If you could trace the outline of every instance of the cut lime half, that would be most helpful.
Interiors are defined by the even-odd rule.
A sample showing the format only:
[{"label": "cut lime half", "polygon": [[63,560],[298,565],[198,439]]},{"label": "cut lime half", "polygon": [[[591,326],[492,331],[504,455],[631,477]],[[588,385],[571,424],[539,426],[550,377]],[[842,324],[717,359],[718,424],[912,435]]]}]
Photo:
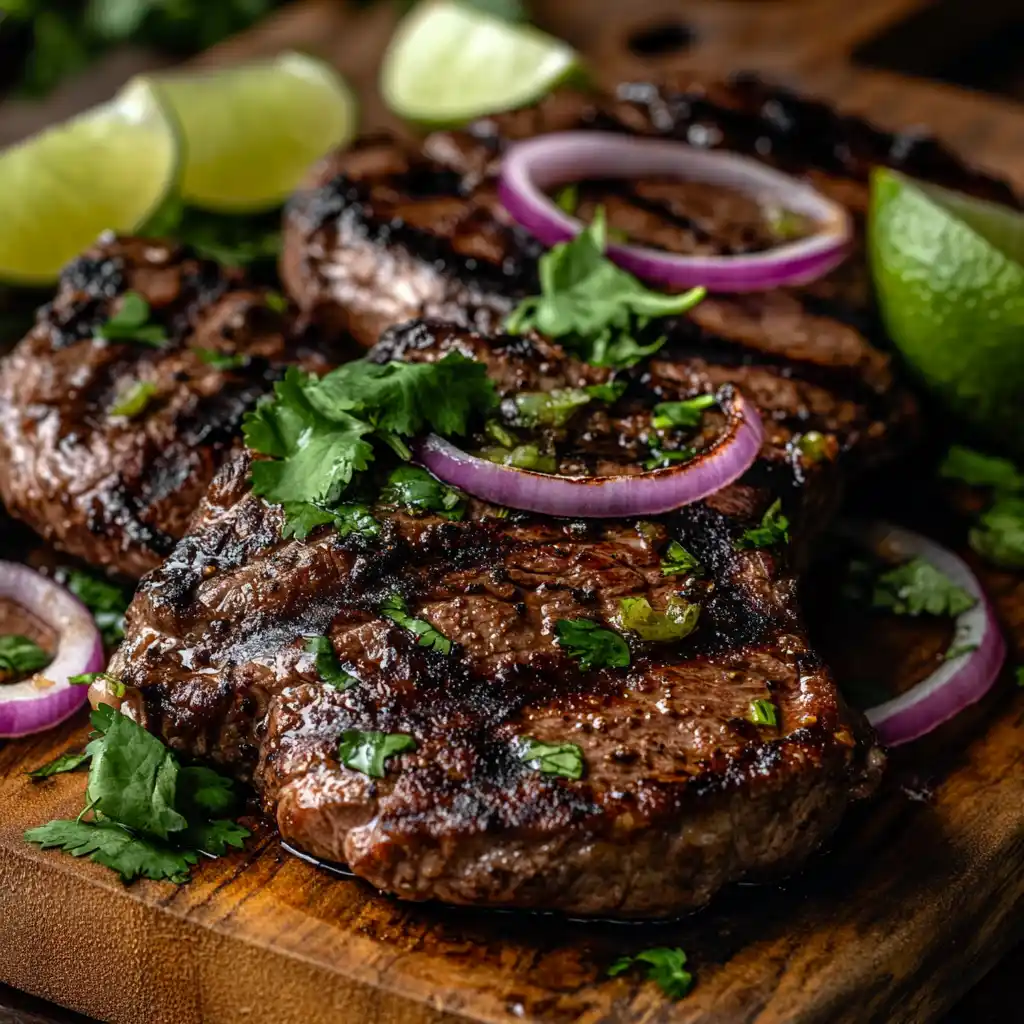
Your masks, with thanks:
[{"label": "cut lime half", "polygon": [[176,188],[179,150],[174,122],[151,89],[142,86],[1,152],[0,162],[0,280],[11,284],[41,286],[54,282],[63,266],[109,228],[122,233],[137,230]]},{"label": "cut lime half", "polygon": [[184,135],[185,162],[182,180],[182,198],[191,205],[222,213],[251,213],[281,204],[295,190],[309,166],[332,149],[349,141],[357,128],[357,106],[350,89],[334,70],[322,62],[300,53],[286,53],[273,60],[211,71],[167,74],[149,80],[173,111]]},{"label": "cut lime half", "polygon": [[1024,417],[1020,414],[1024,391],[1024,214],[1008,208],[909,179],[883,168],[873,174],[869,240],[872,270],[886,327],[907,362],[948,411],[985,434],[998,444],[1024,454]]},{"label": "cut lime half", "polygon": [[513,24],[450,0],[431,0],[414,8],[399,25],[384,58],[381,74],[381,90],[387,104],[397,114],[416,123],[435,126],[462,123],[478,116],[521,107],[538,99],[563,80],[581,70],[576,53],[568,45],[525,24]]}]

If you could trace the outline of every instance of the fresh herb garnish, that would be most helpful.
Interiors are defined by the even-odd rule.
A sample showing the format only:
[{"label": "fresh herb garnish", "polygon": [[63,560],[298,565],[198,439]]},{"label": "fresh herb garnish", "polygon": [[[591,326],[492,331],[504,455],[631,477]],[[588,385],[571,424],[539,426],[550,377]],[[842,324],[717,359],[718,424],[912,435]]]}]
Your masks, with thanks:
[{"label": "fresh herb garnish", "polygon": [[232,353],[222,352],[214,349],[198,347],[192,350],[203,364],[222,371],[243,368],[249,363],[249,356],[244,353]]},{"label": "fresh herb garnish", "polygon": [[576,780],[582,778],[585,765],[582,751],[579,746],[571,743],[555,744],[546,743],[535,739],[523,737],[518,757],[531,769],[546,774],[552,774]]},{"label": "fresh herb garnish", "polygon": [[949,450],[939,470],[940,476],[947,479],[953,479],[974,487],[989,487],[1001,492],[1015,492],[1024,491],[1024,477],[1012,462],[1004,458],[993,456],[959,445],[954,445]]},{"label": "fresh herb garnish", "polygon": [[52,657],[38,644],[28,637],[18,634],[0,635],[0,676],[19,676],[28,675],[40,671],[50,664]]},{"label": "fresh herb garnish", "polygon": [[386,774],[386,761],[397,754],[417,750],[417,743],[411,735],[403,734],[389,734],[377,731],[346,730],[339,745],[339,758],[342,764],[351,769],[376,778],[383,778]]},{"label": "fresh herb garnish", "polygon": [[531,427],[543,426],[562,427],[572,418],[579,409],[589,404],[592,398],[584,388],[559,388],[546,392],[521,392],[514,397],[517,412],[515,421],[522,426]]},{"label": "fresh herb garnish", "polygon": [[683,294],[668,295],[653,291],[604,256],[607,234],[605,213],[599,209],[590,225],[571,241],[557,245],[539,259],[539,272],[542,295],[525,299],[507,319],[506,328],[510,333],[520,334],[532,329],[559,340],[593,365],[625,368],[632,366],[661,347],[665,339],[661,336],[645,344],[640,338],[653,320],[687,311],[703,298],[706,290],[697,288]]},{"label": "fresh herb garnish", "polygon": [[630,651],[625,641],[618,633],[602,627],[596,622],[586,619],[561,619],[555,623],[556,640],[569,657],[577,661],[583,669],[624,668],[630,665]]},{"label": "fresh herb garnish", "polygon": [[151,381],[139,381],[126,390],[109,411],[111,415],[128,418],[133,418],[144,412],[159,389],[156,383]]},{"label": "fresh herb garnish", "polygon": [[286,520],[281,532],[285,538],[292,537],[303,540],[320,525],[332,524],[341,538],[353,535],[371,538],[380,535],[380,525],[366,504],[346,503],[331,508],[302,502],[290,502],[283,505]]},{"label": "fresh herb garnish", "polygon": [[664,612],[655,611],[646,597],[620,599],[621,617],[622,628],[634,632],[642,639],[651,642],[674,642],[685,638],[695,629],[700,613],[700,604],[687,602],[676,594],[668,599]]},{"label": "fresh herb garnish", "polygon": [[1017,569],[1024,568],[1024,498],[1008,496],[998,496],[990,508],[980,515],[969,533],[969,545],[980,555],[989,561],[1004,568]]},{"label": "fresh herb garnish", "polygon": [[754,724],[775,727],[778,725],[777,708],[773,702],[765,699],[757,699],[752,702],[750,708],[750,719]]},{"label": "fresh herb garnish", "polygon": [[490,446],[480,449],[478,453],[480,457],[496,464],[510,466],[520,469],[552,474],[556,472],[558,463],[554,454],[543,452],[537,444],[520,444],[510,449],[496,446]]},{"label": "fresh herb garnish", "polygon": [[151,309],[147,300],[137,292],[129,291],[122,296],[120,307],[96,332],[99,337],[109,340],[120,340],[129,341],[160,348],[169,339],[165,327],[161,324],[150,321]]},{"label": "fresh herb garnish", "polygon": [[115,584],[80,570],[71,570],[66,573],[65,585],[92,613],[95,622],[102,635],[105,646],[111,648],[120,643],[124,635],[124,619],[131,595]]},{"label": "fresh herb garnish", "polygon": [[977,599],[966,590],[955,583],[943,572],[922,558],[915,558],[903,564],[883,572],[876,578],[872,596],[872,607],[890,611],[898,615],[918,616],[924,613],[935,616],[955,617],[976,606]]},{"label": "fresh herb garnish", "polygon": [[592,399],[604,402],[610,405],[615,403],[621,398],[628,388],[628,382],[624,380],[611,380],[605,383],[587,386],[583,389]]},{"label": "fresh herb garnish", "polygon": [[651,424],[656,429],[681,428],[694,428],[700,426],[705,411],[717,403],[716,395],[704,394],[687,400],[663,402],[654,406]]},{"label": "fresh herb garnish", "polygon": [[760,525],[746,530],[735,546],[739,548],[761,548],[773,546],[789,540],[789,520],[781,511],[781,498],[771,504],[762,517]]},{"label": "fresh herb garnish", "polygon": [[396,593],[388,597],[380,606],[380,614],[416,635],[418,645],[448,656],[451,649],[451,640],[446,637],[428,621],[414,617],[410,614],[405,600],[400,594]]},{"label": "fresh herb garnish", "polygon": [[359,680],[341,666],[333,645],[329,637],[321,635],[307,637],[305,648],[305,652],[315,655],[315,661],[317,672],[322,681],[338,690],[343,692],[353,685],[357,684]]},{"label": "fresh herb garnish", "polygon": [[694,556],[687,551],[679,541],[672,540],[668,546],[661,560],[660,565],[662,575],[703,575],[703,568]]},{"label": "fresh herb garnish", "polygon": [[571,216],[575,215],[579,202],[579,191],[577,183],[572,182],[560,188],[555,194],[553,198],[556,206]]},{"label": "fresh herb garnish", "polygon": [[1018,666],[1015,670],[1015,682],[1020,687],[1024,687],[1024,666]]},{"label": "fresh herb garnish", "polygon": [[668,467],[674,464],[690,462],[696,455],[696,451],[692,448],[687,446],[677,449],[665,449],[657,444],[650,444],[650,456],[643,464],[645,469],[654,470]]},{"label": "fresh herb garnish", "polygon": [[276,291],[271,290],[264,293],[264,301],[267,307],[273,311],[279,313],[285,313],[288,308],[288,300],[284,295]]},{"label": "fresh herb garnish", "polygon": [[183,883],[188,880],[191,867],[197,863],[199,851],[221,856],[230,847],[240,848],[249,832],[233,822],[218,817],[236,804],[232,782],[208,768],[181,767],[172,751],[130,719],[104,704],[90,716],[96,731],[80,763],[91,757],[86,808],[77,819],[54,821],[25,833],[26,839],[44,848],[59,847],[76,856],[85,856],[118,872],[126,883],[140,877]]},{"label": "fresh herb garnish", "polygon": [[694,982],[693,975],[685,969],[687,957],[683,949],[659,947],[646,950],[636,955],[622,957],[613,964],[607,972],[609,977],[616,977],[635,968],[643,969],[648,980],[656,982],[667,996],[674,1000],[680,999],[687,995],[692,988]]},{"label": "fresh herb garnish", "polygon": [[66,753],[32,771],[26,773],[31,779],[43,779],[59,774],[72,772],[90,761],[91,756],[87,751],[78,753]]},{"label": "fresh herb garnish", "polygon": [[435,513],[449,520],[461,520],[465,514],[466,504],[466,495],[457,489],[442,483],[422,468],[411,466],[400,466],[390,473],[380,495],[381,503],[401,507],[414,514]]},{"label": "fresh herb garnish", "polygon": [[952,645],[946,652],[943,660],[947,661],[951,661],[978,649],[979,645],[976,643],[962,643],[964,644]]},{"label": "fresh herb garnish", "polygon": [[126,685],[118,678],[106,672],[94,672],[70,676],[67,682],[72,685],[90,686],[101,679],[106,682],[111,693],[118,698],[126,695]]}]

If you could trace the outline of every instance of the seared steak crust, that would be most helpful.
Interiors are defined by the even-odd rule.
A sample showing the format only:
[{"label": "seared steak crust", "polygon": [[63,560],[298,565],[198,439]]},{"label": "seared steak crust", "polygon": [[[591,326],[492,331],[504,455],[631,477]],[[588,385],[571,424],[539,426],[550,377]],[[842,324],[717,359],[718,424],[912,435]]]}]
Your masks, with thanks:
[{"label": "seared steak crust", "polygon": [[[151,240],[107,237],[65,269],[55,299],[39,311],[35,327],[0,364],[0,496],[8,509],[57,546],[88,561],[136,578],[158,564],[184,533],[191,514],[226,453],[237,440],[242,416],[272,385],[283,362],[290,361],[288,317],[267,305],[266,291],[248,286],[242,276],[169,244]],[[153,321],[164,326],[169,340],[157,347],[133,341],[106,341],[96,335],[126,291],[136,291],[149,302]],[[139,384],[156,389],[136,415],[113,415],[113,411]],[[223,369],[202,360],[200,348],[226,356],[245,356],[245,364]]]},{"label": "seared steak crust", "polygon": [[[836,500],[836,472],[829,461],[804,467],[792,452],[792,431],[781,421],[769,425],[769,438],[757,464],[740,483],[645,526],[632,521],[554,520],[474,504],[462,523],[379,507],[380,539],[340,538],[329,528],[302,542],[280,540],[281,512],[250,494],[246,458],[234,459],[219,475],[188,534],[163,566],[145,578],[129,613],[128,637],[110,669],[129,685],[128,707],[175,748],[219,761],[255,783],[284,838],[317,856],[344,862],[374,885],[408,898],[637,917],[669,915],[702,904],[726,881],[791,868],[832,830],[850,799],[871,789],[881,760],[859,718],[845,707],[825,666],[808,645],[796,604],[793,566],[776,550],[739,551],[735,543],[777,496],[803,536]],[[448,326],[417,323],[392,331],[370,357],[430,360],[454,349],[483,360],[501,392],[585,384],[606,376],[540,339],[489,339]],[[657,610],[676,592],[702,603],[700,626],[689,638],[673,644],[633,644],[630,669],[584,671],[554,642],[555,621],[582,617],[615,623],[621,597],[646,597]],[[337,742],[347,728],[409,733],[418,749],[391,761],[386,779],[371,779],[339,764]],[[633,399],[682,398],[710,388],[719,368],[681,356],[654,360],[633,382]],[[581,782],[540,774],[518,759],[517,736],[580,745],[588,770]],[[381,601],[395,591],[454,643],[448,656],[418,647],[413,636],[379,614]],[[329,634],[340,661],[360,682],[342,693],[321,683],[302,637]],[[662,575],[659,559],[673,537],[695,554],[707,574],[687,581]],[[756,727],[748,718],[755,699],[772,700],[779,709],[779,728]]]}]

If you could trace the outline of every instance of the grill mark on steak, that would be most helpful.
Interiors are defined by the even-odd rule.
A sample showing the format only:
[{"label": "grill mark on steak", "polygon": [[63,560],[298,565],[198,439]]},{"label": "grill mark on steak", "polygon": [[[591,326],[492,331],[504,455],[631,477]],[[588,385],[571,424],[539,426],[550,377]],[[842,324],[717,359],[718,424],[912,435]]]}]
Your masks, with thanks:
[{"label": "grill mark on steak", "polygon": [[[62,275],[55,299],[40,309],[34,328],[0,364],[0,492],[7,509],[66,552],[133,578],[157,565],[184,533],[193,510],[220,463],[239,437],[242,417],[273,384],[288,361],[299,356],[315,367],[324,364],[292,342],[290,320],[266,306],[266,291],[250,287],[240,273],[223,269],[171,243],[106,236],[91,250],[71,263]],[[165,326],[169,340],[161,347],[99,339],[96,332],[110,316],[118,296],[132,289],[150,304],[152,320]],[[118,399],[139,382],[153,383],[158,389],[142,413],[130,419],[110,414]],[[199,347],[248,357],[245,366],[224,370],[203,363],[195,351]]]}]

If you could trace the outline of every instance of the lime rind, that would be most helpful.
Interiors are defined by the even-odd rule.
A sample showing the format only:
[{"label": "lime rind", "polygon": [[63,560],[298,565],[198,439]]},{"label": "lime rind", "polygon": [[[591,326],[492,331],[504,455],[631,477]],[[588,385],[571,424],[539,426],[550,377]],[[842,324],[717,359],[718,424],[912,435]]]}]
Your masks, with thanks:
[{"label": "lime rind", "polygon": [[215,212],[242,214],[259,212],[280,205],[296,188],[310,165],[333,149],[351,141],[357,129],[358,113],[355,97],[343,79],[327,64],[299,52],[288,52],[270,60],[209,71],[166,74],[146,79],[171,108],[183,132],[186,157],[181,184],[182,199],[190,205]]},{"label": "lime rind", "polygon": [[0,281],[18,286],[42,286],[54,283],[63,267],[105,231],[134,232],[160,208],[177,187],[180,167],[179,141],[173,118],[152,89],[139,87],[11,147],[0,154]]},{"label": "lime rind", "polygon": [[407,120],[430,127],[462,124],[478,116],[514,109],[532,103],[560,83],[581,77],[582,71],[576,52],[566,44],[526,24],[513,24],[450,0],[429,0],[413,9],[398,27],[383,60],[380,83],[382,94],[390,109]]}]

